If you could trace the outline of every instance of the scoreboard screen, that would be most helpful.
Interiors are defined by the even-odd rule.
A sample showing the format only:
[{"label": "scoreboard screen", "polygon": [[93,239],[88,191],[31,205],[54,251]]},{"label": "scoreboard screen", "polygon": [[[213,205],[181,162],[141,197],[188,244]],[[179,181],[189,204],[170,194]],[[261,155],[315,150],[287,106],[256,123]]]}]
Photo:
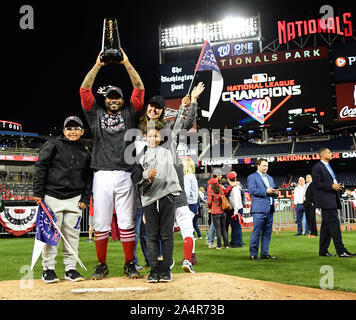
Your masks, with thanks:
[{"label": "scoreboard screen", "polygon": [[201,72],[195,82],[203,80],[206,85],[206,90],[198,100],[200,113],[197,126],[205,128],[233,128],[280,127],[300,127],[321,124],[331,124],[336,117],[336,112],[331,108],[337,104],[332,93],[330,69],[328,59],[294,62],[259,65],[228,69],[221,69],[224,84],[220,100],[209,119],[202,116],[201,110],[209,111],[211,72]]}]

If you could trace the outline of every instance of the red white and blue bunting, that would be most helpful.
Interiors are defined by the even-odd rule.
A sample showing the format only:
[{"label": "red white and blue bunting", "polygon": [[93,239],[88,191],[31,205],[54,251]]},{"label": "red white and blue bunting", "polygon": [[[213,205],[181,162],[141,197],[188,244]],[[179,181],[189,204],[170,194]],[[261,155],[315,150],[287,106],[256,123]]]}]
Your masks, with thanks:
[{"label": "red white and blue bunting", "polygon": [[6,231],[16,236],[20,236],[32,230],[35,225],[36,221],[37,211],[38,206],[34,205],[27,206],[23,206],[19,205],[11,206],[3,205],[0,211],[0,222]]}]

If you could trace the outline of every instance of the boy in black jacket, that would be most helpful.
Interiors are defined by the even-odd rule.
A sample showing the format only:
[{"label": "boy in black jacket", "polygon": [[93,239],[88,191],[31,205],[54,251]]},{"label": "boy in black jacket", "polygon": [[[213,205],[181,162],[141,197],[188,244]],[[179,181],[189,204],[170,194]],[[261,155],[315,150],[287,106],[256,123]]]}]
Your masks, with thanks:
[{"label": "boy in black jacket", "polygon": [[[82,215],[82,210],[89,206],[92,187],[92,172],[90,168],[91,157],[80,140],[84,132],[83,123],[78,117],[72,116],[67,118],[64,122],[63,136],[58,137],[57,139],[49,140],[42,146],[34,170],[33,197],[38,205],[43,200],[51,208],[57,219],[57,225],[74,251],[78,254],[78,250],[80,231],[80,223]],[[57,252],[57,246],[46,245],[42,253],[42,261],[43,271],[42,280],[47,283],[58,282],[59,280],[54,272]],[[84,279],[76,270],[76,260],[65,243],[63,243],[63,262],[65,266],[65,280],[80,281]]]}]

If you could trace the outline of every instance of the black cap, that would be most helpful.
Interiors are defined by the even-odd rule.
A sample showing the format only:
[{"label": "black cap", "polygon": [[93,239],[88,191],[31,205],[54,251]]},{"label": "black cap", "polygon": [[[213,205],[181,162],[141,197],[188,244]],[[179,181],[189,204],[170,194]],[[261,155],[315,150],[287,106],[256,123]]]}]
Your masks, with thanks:
[{"label": "black cap", "polygon": [[70,116],[66,118],[64,122],[64,128],[67,127],[67,124],[72,121],[75,122],[82,127],[84,127],[83,124],[83,123],[79,117],[75,116]]},{"label": "black cap", "polygon": [[123,93],[121,89],[122,88],[120,88],[116,86],[111,86],[111,85],[106,88],[105,97],[107,97],[109,93],[110,94],[111,92],[115,92],[117,93],[122,97],[123,97]]},{"label": "black cap", "polygon": [[163,97],[158,95],[151,97],[149,101],[148,100],[148,104],[154,103],[157,104],[160,109],[164,109],[165,107],[165,101]]}]

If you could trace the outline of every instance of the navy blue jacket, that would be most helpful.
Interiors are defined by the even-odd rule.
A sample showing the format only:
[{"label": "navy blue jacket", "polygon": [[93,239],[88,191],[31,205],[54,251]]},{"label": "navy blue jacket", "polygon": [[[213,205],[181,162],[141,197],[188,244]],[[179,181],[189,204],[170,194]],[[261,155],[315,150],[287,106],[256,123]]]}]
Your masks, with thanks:
[{"label": "navy blue jacket", "polygon": [[341,208],[341,204],[338,192],[332,189],[333,182],[333,178],[324,164],[320,161],[314,165],[312,169],[313,189],[314,193],[315,205],[316,208],[325,209],[336,209]]}]

